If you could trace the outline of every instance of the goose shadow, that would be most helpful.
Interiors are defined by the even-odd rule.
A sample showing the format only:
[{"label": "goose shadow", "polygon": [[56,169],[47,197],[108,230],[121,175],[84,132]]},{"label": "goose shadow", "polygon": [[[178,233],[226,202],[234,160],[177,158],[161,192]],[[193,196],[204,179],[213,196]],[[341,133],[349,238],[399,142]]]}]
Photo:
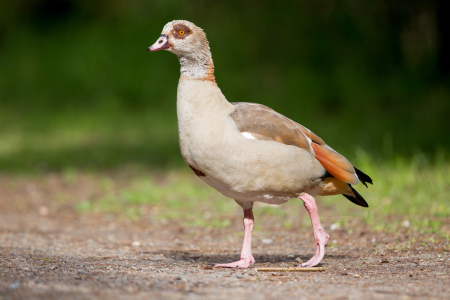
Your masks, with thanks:
[{"label": "goose shadow", "polygon": [[[163,251],[144,251],[139,254],[144,255],[160,255],[162,254],[167,258],[177,261],[193,262],[210,264],[211,265],[219,263],[226,263],[235,261],[239,259],[239,253],[210,254],[202,254],[196,251],[191,251],[161,250]],[[308,261],[314,254],[313,253],[302,255],[296,255],[292,256],[277,254],[262,254],[254,253],[253,255],[257,263],[268,263],[272,264],[289,263],[298,263],[297,258],[300,258],[304,262]],[[339,255],[327,254],[326,258],[330,260],[341,260],[350,259],[351,257],[347,255]],[[322,262],[318,265],[321,266]]]}]

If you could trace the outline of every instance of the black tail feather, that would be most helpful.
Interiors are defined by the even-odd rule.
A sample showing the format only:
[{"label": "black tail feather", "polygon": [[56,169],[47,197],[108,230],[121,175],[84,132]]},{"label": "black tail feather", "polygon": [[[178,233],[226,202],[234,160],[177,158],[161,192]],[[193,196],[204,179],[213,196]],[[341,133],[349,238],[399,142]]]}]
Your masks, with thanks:
[{"label": "black tail feather", "polygon": [[[356,190],[352,188],[350,184],[348,184],[355,196],[356,197],[344,194],[342,195],[352,202],[357,205],[364,207],[368,207],[368,203],[365,200]],[[368,177],[367,174],[366,176]],[[371,183],[370,181],[369,183]],[[370,180],[370,177],[369,178]]]},{"label": "black tail feather", "polygon": [[356,173],[358,177],[362,184],[363,183],[366,187],[366,188],[368,187],[366,183],[366,182],[373,185],[373,182],[371,178],[366,174],[359,170],[360,169],[355,168]]}]

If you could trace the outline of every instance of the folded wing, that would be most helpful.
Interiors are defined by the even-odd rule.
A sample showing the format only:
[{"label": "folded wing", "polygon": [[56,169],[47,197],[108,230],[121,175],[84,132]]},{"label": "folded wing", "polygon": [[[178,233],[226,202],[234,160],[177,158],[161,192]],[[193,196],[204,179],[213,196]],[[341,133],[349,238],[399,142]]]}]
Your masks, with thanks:
[{"label": "folded wing", "polygon": [[309,151],[334,178],[349,184],[357,184],[359,181],[355,169],[349,161],[326,144],[321,138],[305,127],[299,124],[263,105],[251,103],[237,102],[239,103],[232,103],[235,107],[235,111],[231,114],[231,118],[235,121],[237,127],[241,133],[249,134],[256,139],[263,140],[274,141],[288,145],[292,145]]}]

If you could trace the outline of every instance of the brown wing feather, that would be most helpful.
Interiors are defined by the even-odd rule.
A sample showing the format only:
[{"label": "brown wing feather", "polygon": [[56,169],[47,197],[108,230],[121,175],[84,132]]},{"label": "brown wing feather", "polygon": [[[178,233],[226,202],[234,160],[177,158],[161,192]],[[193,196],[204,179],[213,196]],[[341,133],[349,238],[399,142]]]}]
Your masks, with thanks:
[{"label": "brown wing feather", "polygon": [[296,123],[284,116],[263,105],[250,103],[233,103],[236,107],[235,111],[231,114],[232,119],[234,120],[240,132],[247,132],[252,133],[255,138],[258,138],[256,134],[270,138],[275,141],[289,145],[294,145],[313,153],[309,143],[303,132],[298,127]]},{"label": "brown wing feather", "polygon": [[306,136],[316,143],[322,145],[326,145],[326,143],[318,136],[310,130],[309,129],[305,127],[300,124],[293,121],[292,122],[298,126]]},{"label": "brown wing feather", "polygon": [[[274,141],[288,145],[294,145],[311,152],[327,171],[337,179],[347,183],[354,184],[358,184],[358,178],[352,165],[347,159],[335,151],[324,142],[321,138],[305,127],[276,112],[268,107],[259,104],[239,102],[241,103],[234,103],[235,109],[231,116],[240,132],[248,132],[257,139]],[[313,142],[308,141],[308,137]]]}]

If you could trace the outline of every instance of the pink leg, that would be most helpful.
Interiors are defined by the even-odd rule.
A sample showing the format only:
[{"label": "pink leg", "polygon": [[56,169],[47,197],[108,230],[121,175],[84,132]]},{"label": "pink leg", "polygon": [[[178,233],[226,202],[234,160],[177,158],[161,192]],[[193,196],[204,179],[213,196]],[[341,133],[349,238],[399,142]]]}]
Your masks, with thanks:
[{"label": "pink leg", "polygon": [[304,193],[299,197],[304,203],[304,205],[308,212],[310,216],[313,229],[314,235],[317,245],[316,252],[314,256],[307,262],[302,264],[303,267],[309,266],[310,267],[315,266],[320,263],[324,256],[325,252],[325,247],[327,244],[330,236],[326,233],[321,225],[318,214],[317,206],[314,198],[310,194]]},{"label": "pink leg", "polygon": [[244,224],[244,240],[240,260],[235,262],[224,264],[216,264],[215,267],[241,268],[247,268],[256,261],[251,254],[251,241],[254,223],[254,218],[252,208],[244,209],[244,218],[243,222]]}]

